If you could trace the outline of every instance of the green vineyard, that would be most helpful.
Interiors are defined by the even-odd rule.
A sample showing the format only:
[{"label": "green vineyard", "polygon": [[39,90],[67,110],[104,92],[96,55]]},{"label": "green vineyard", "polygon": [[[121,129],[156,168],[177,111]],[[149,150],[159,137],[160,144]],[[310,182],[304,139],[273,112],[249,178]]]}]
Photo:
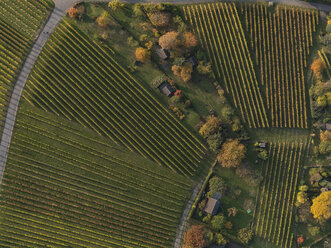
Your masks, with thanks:
[{"label": "green vineyard", "polygon": [[22,64],[27,55],[29,50],[32,46],[33,42],[38,30],[48,15],[53,5],[52,1],[46,0],[20,1],[21,0],[2,0],[0,3],[0,109],[0,125],[2,125],[7,109],[8,101],[16,79]]},{"label": "green vineyard", "polygon": [[243,120],[248,123],[249,128],[262,128],[269,127],[268,119],[257,79],[241,23],[237,11],[235,4],[225,3],[206,3],[208,4],[188,5],[183,7],[185,17],[193,27],[209,57],[210,61],[213,63],[216,77],[223,83],[226,91],[232,97],[235,107],[239,109]]},{"label": "green vineyard", "polygon": [[172,245],[178,223],[192,182],[187,178],[173,173],[168,169],[155,166],[154,163],[143,158],[78,125],[24,104],[20,110],[1,188],[0,215],[1,220],[0,231],[0,247],[67,247],[71,246],[80,247],[168,247]]},{"label": "green vineyard", "polygon": [[145,157],[150,158],[160,164],[168,167],[174,171],[189,176],[193,175],[206,151],[204,145],[193,135],[134,79],[126,70],[117,63],[111,50],[102,47],[91,41],[73,26],[63,21],[52,35],[38,60],[27,84],[24,96],[28,102],[45,110],[65,117],[93,130],[97,133],[123,145],[132,151],[136,151]]},{"label": "green vineyard", "polygon": [[276,244],[279,247],[293,247],[293,230],[291,225],[293,221],[293,217],[295,196],[303,154],[305,151],[305,143],[289,142],[275,142],[270,144],[269,151],[269,159],[265,162],[263,175],[264,179],[261,185],[259,197],[257,204],[258,208],[255,214],[255,231],[258,236]]},{"label": "green vineyard", "polygon": [[305,74],[305,70],[307,66],[307,61],[313,41],[313,35],[319,22],[318,12],[313,10],[297,9],[277,5],[275,11],[270,10],[266,5],[260,4],[243,4],[241,7],[241,13],[245,22],[246,31],[250,39],[249,43],[255,57],[256,64],[259,69],[261,82],[265,87],[266,91],[266,95],[267,108],[270,112],[271,121],[270,123],[271,127],[308,128],[307,105],[307,95]]}]

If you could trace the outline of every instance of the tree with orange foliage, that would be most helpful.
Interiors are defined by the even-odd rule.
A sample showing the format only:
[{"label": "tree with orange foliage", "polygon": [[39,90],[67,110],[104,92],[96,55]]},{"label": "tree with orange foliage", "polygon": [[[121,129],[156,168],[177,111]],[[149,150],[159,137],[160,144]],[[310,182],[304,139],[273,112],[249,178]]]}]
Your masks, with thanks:
[{"label": "tree with orange foliage", "polygon": [[159,38],[159,45],[164,49],[174,49],[178,44],[178,32],[174,31],[170,31],[163,35]]},{"label": "tree with orange foliage", "polygon": [[191,48],[197,46],[198,42],[198,41],[195,35],[191,32],[185,32],[183,36],[183,43],[186,48]]},{"label": "tree with orange foliage", "polygon": [[322,79],[322,75],[323,69],[324,71],[326,69],[326,65],[322,59],[320,58],[316,58],[318,59],[315,59],[311,66],[311,70],[313,71],[315,75],[318,79]]},{"label": "tree with orange foliage", "polygon": [[204,235],[205,235],[205,231],[203,226],[201,225],[193,225],[190,230],[185,234],[184,239],[184,243],[183,248],[198,248],[205,247],[206,245],[206,241]]},{"label": "tree with orange foliage", "polygon": [[151,56],[151,52],[146,49],[142,47],[138,47],[135,52],[136,59],[141,62],[146,63],[146,62],[150,62]]},{"label": "tree with orange foliage", "polygon": [[84,13],[84,6],[79,6],[75,7],[72,7],[68,9],[67,13],[70,18],[81,18]]},{"label": "tree with orange foliage", "polygon": [[228,139],[223,145],[217,157],[218,160],[221,164],[221,166],[229,168],[232,167],[237,167],[240,165],[246,154],[246,149],[244,145],[239,143],[239,139]]}]

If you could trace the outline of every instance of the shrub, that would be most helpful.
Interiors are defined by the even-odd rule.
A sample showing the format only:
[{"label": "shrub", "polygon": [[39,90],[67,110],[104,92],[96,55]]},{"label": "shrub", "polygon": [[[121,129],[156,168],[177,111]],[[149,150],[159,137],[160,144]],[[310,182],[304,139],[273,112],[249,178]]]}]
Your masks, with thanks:
[{"label": "shrub", "polygon": [[135,4],[134,4],[133,8],[133,12],[134,16],[140,18],[144,16],[144,11],[143,13],[142,5],[138,3],[137,3]]},{"label": "shrub", "polygon": [[210,214],[206,215],[203,219],[203,222],[206,223],[210,223],[212,216]]},{"label": "shrub", "polygon": [[172,70],[175,76],[181,77],[184,82],[187,83],[191,78],[191,74],[193,71],[192,65],[189,63],[184,63],[184,65],[183,66],[175,65],[172,66]]},{"label": "shrub", "polygon": [[148,38],[148,35],[146,34],[142,34],[141,36],[140,34],[139,40],[142,42],[147,42]]},{"label": "shrub", "polygon": [[138,41],[134,40],[134,39],[131,35],[129,38],[128,36],[127,42],[129,46],[134,47],[138,46],[139,45]]},{"label": "shrub", "polygon": [[191,32],[185,32],[183,36],[183,43],[184,43],[183,45],[187,48],[193,48],[193,47],[197,46],[198,42],[198,41],[195,35]]},{"label": "shrub", "polygon": [[308,197],[306,193],[306,192],[301,191],[297,193],[296,205],[297,207],[301,205],[302,204],[304,204],[307,200],[308,202]]},{"label": "shrub", "polygon": [[227,241],[221,233],[217,233],[216,235],[215,233],[215,240],[218,245],[222,245],[222,246],[227,244],[228,241]]},{"label": "shrub", "polygon": [[212,218],[211,223],[212,228],[218,231],[220,231],[223,227],[225,223],[225,217],[222,215],[217,215]]},{"label": "shrub", "polygon": [[189,80],[190,82],[192,71],[193,73],[193,68],[191,63],[185,63],[182,67],[181,73],[181,77],[184,82],[187,83]]},{"label": "shrub", "polygon": [[142,47],[138,47],[135,52],[136,59],[141,62],[146,63],[146,62],[150,62],[151,56],[151,52],[146,49]]},{"label": "shrub", "polygon": [[239,230],[238,234],[238,238],[241,242],[245,244],[249,244],[249,243],[253,236],[253,232],[247,228],[243,228]]},{"label": "shrub", "polygon": [[210,135],[218,132],[219,131],[220,131],[221,120],[218,118],[214,116],[208,116],[206,121],[203,125],[199,131],[199,133],[205,137],[211,136]]},{"label": "shrub", "polygon": [[210,198],[216,193],[223,193],[225,187],[224,182],[222,179],[216,176],[213,176],[209,181],[209,192],[207,193],[207,197]]},{"label": "shrub", "polygon": [[110,25],[111,22],[109,13],[106,11],[104,11],[96,20],[97,25],[103,28],[105,28]]},{"label": "shrub", "polygon": [[320,137],[321,143],[320,141],[319,148],[319,153],[324,155],[325,154],[329,154],[331,151],[331,132],[326,130],[327,131],[321,132]]},{"label": "shrub", "polygon": [[327,106],[327,99],[326,95],[322,95],[318,97],[316,102],[317,106],[323,108]]},{"label": "shrub", "polygon": [[231,222],[229,221],[227,221],[224,226],[225,228],[230,230],[230,228],[231,230],[233,226]]},{"label": "shrub", "polygon": [[317,78],[320,79],[322,78],[322,73],[325,68],[326,70],[326,65],[321,58],[316,58],[318,59],[315,59],[311,66],[311,69],[314,73]]},{"label": "shrub", "polygon": [[304,192],[308,191],[308,186],[306,185],[301,185],[303,186],[299,186],[299,191],[303,191]]},{"label": "shrub", "polygon": [[151,22],[154,26],[162,28],[166,27],[170,25],[171,18],[171,14],[168,12],[161,12],[157,11],[159,12],[154,12],[150,14],[149,13],[149,18]]},{"label": "shrub", "polygon": [[212,73],[212,67],[210,62],[201,61],[201,63],[200,61],[197,67],[197,71],[201,74],[204,75],[208,75]]},{"label": "shrub", "polygon": [[237,167],[240,165],[246,154],[246,149],[244,145],[239,143],[239,139],[232,140],[234,139],[230,139],[224,143],[222,147],[220,152],[217,157],[218,160],[221,164],[221,166],[229,168],[232,167]]},{"label": "shrub", "polygon": [[207,141],[208,144],[210,149],[213,151],[217,151],[220,147],[223,140],[223,138],[221,132],[217,132],[217,133],[212,134],[208,136]]},{"label": "shrub", "polygon": [[263,160],[267,160],[268,158],[268,154],[266,150],[265,149],[261,150],[258,154],[258,157]]},{"label": "shrub", "polygon": [[108,3],[108,7],[113,10],[118,10],[119,8],[124,7],[124,3],[119,2],[119,0],[112,0]]},{"label": "shrub", "polygon": [[69,8],[67,12],[68,16],[71,18],[82,18],[83,15],[85,10],[84,11],[84,7],[83,5],[79,5],[81,6],[73,7]]},{"label": "shrub", "polygon": [[308,225],[308,229],[307,227],[309,233],[310,233],[311,236],[316,236],[320,234],[320,227],[316,226]]}]

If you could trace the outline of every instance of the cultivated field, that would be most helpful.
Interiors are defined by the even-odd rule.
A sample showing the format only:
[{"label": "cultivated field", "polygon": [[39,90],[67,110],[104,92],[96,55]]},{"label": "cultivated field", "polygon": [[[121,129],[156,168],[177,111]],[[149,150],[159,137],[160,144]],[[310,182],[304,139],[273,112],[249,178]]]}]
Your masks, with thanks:
[{"label": "cultivated field", "polygon": [[7,109],[7,104],[14,84],[22,64],[29,50],[32,46],[37,31],[48,15],[52,7],[51,1],[47,0],[34,0],[30,1],[12,0],[2,0],[0,3],[0,125],[2,126]]},{"label": "cultivated field", "polygon": [[250,128],[269,127],[268,121],[265,108],[257,79],[242,27],[235,4],[225,3],[206,3],[208,4],[188,5],[183,7],[185,17],[192,26],[199,38],[211,62],[213,63],[216,76],[224,85],[226,91],[231,97],[236,108],[240,110],[243,121],[247,122]]},{"label": "cultivated field", "polygon": [[254,228],[257,235],[262,238],[274,243],[280,247],[293,247],[293,230],[291,226],[293,220],[293,216],[295,197],[301,165],[301,160],[305,151],[305,143],[293,142],[271,142],[269,148],[269,159],[264,163],[263,176],[264,178],[259,191],[259,198],[257,204],[258,207],[255,216]]},{"label": "cultivated field", "polygon": [[203,158],[206,151],[206,147],[153,97],[120,65],[115,60],[116,55],[112,51],[93,42],[72,25],[63,21],[52,35],[38,60],[26,86],[24,97],[28,102],[45,110],[65,117],[93,130],[97,133],[123,145],[131,151],[136,151],[145,157],[153,160],[160,164],[168,167],[172,170],[188,176],[192,176]]},{"label": "cultivated field", "polygon": [[74,245],[76,247],[141,247],[168,247],[172,245],[178,223],[189,194],[192,181],[165,168],[155,166],[154,162],[145,159],[76,124],[32,107],[24,103],[20,110],[1,188],[1,204],[0,247],[66,247]]},{"label": "cultivated field", "polygon": [[308,128],[307,105],[307,96],[305,72],[307,65],[307,61],[313,41],[313,35],[319,22],[318,12],[313,10],[298,9],[282,6],[276,6],[275,10],[271,10],[266,5],[260,4],[243,4],[241,7],[241,13],[244,20],[247,33],[250,39],[249,43],[255,57],[255,61],[260,73],[260,79],[266,90],[266,98],[267,108],[270,112],[272,127]]}]

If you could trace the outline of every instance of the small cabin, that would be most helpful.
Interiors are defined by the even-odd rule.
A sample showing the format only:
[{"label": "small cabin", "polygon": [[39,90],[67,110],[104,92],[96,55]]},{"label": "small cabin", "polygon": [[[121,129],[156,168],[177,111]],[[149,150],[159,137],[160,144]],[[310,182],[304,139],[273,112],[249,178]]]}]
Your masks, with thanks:
[{"label": "small cabin", "polygon": [[165,49],[164,49],[160,46],[156,46],[155,49],[155,51],[158,56],[161,60],[166,60],[168,59],[170,55],[168,51]]},{"label": "small cabin", "polygon": [[220,201],[216,200],[218,199],[210,198],[207,203],[204,209],[205,214],[216,215],[219,209],[220,205]]},{"label": "small cabin", "polygon": [[266,148],[266,143],[264,142],[259,142],[258,145],[260,148]]},{"label": "small cabin", "polygon": [[169,97],[173,95],[175,91],[176,90],[172,87],[171,86],[168,82],[165,82],[161,83],[158,87],[158,88],[160,91],[160,92]]}]

